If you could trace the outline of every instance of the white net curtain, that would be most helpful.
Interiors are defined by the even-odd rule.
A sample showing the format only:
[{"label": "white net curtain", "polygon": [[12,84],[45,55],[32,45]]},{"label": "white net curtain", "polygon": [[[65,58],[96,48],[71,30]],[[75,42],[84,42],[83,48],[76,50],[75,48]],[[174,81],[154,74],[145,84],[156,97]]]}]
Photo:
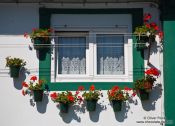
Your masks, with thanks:
[{"label": "white net curtain", "polygon": [[97,35],[97,74],[104,75],[119,75],[124,74],[124,39],[123,35]]},{"label": "white net curtain", "polygon": [[[119,75],[124,74],[124,39],[123,35],[96,35],[97,53],[97,57],[96,61],[97,65],[97,74],[100,75]],[[59,37],[58,40],[59,45],[58,48],[58,74],[86,74],[86,37]],[[90,56],[91,59],[94,56]]]},{"label": "white net curtain", "polygon": [[58,48],[58,73],[61,74],[85,74],[86,72],[86,58],[85,60],[86,53],[85,55],[86,47],[86,38],[84,37],[59,37],[58,40],[60,46]]}]

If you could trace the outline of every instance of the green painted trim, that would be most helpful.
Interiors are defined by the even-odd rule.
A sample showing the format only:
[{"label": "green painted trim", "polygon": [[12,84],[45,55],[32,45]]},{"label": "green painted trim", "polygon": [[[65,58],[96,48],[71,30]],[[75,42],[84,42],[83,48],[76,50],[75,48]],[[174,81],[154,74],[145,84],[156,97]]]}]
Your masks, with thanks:
[{"label": "green painted trim", "polygon": [[[39,11],[39,21],[40,28],[49,28],[50,26],[50,18],[52,14],[131,14],[132,16],[132,26],[134,30],[136,26],[142,25],[143,21],[143,10],[142,8],[132,9],[56,9],[44,8],[40,8]],[[58,90],[77,90],[78,86],[82,85],[85,86],[85,89],[88,89],[91,84],[93,84],[95,85],[97,89],[106,90],[110,89],[111,87],[115,85],[119,85],[121,87],[127,86],[129,87],[133,87],[133,82],[87,82],[67,82],[69,83],[63,82],[65,83],[60,82],[54,83],[50,83],[50,70],[51,60],[51,56],[49,52],[47,52],[45,59],[39,61],[39,75],[40,79],[44,78],[47,82],[47,87],[50,88],[48,89],[53,91]],[[142,57],[141,56],[139,50],[138,52],[134,46],[133,48],[133,79],[135,80],[139,78],[143,77],[144,73],[144,61]],[[133,39],[134,43],[136,43],[136,39],[134,36]]]},{"label": "green painted trim", "polygon": [[[167,20],[167,18],[163,23],[165,24],[163,25],[164,31],[164,62],[163,60],[164,64],[164,85],[165,103],[164,101],[165,109],[165,115],[167,122],[166,126],[171,125],[171,126],[175,126],[175,111],[174,106],[175,108],[175,102],[174,98],[175,94],[173,90],[174,90],[175,74],[174,75],[175,67],[175,59],[174,61],[175,53],[175,36],[174,38],[175,32],[175,14],[171,15],[171,20]],[[173,124],[168,124],[169,121],[173,121]]]}]

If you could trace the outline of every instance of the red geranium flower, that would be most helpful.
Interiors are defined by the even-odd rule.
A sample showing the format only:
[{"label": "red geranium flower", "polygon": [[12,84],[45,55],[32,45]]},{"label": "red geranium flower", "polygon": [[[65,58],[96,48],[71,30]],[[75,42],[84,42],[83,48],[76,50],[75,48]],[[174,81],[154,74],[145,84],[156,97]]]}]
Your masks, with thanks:
[{"label": "red geranium flower", "polygon": [[161,30],[158,34],[161,39],[163,38],[163,32]]},{"label": "red geranium flower", "polygon": [[144,18],[144,22],[146,22],[151,19],[151,14],[149,13],[145,13]]},{"label": "red geranium flower", "polygon": [[78,89],[78,91],[80,91],[84,90],[84,87],[83,86],[79,86]]},{"label": "red geranium flower", "polygon": [[160,73],[159,72],[156,68],[151,68],[146,71],[144,72],[148,75],[160,76],[159,75]]},{"label": "red geranium flower", "polygon": [[95,90],[95,86],[93,85],[90,86],[90,91],[94,91]]},{"label": "red geranium flower", "polygon": [[118,90],[119,90],[119,86],[114,86],[111,91],[114,92]]},{"label": "red geranium flower", "polygon": [[22,82],[22,87],[28,87],[28,84],[26,82]]},{"label": "red geranium flower", "polygon": [[35,76],[33,76],[29,79],[34,81],[37,80],[37,77]]},{"label": "red geranium flower", "polygon": [[58,95],[57,94],[55,91],[54,93],[50,94],[50,96],[52,99],[56,99]]},{"label": "red geranium flower", "polygon": [[134,97],[136,94],[136,92],[133,92],[132,96]]},{"label": "red geranium flower", "polygon": [[124,87],[124,90],[129,91],[133,90],[132,89],[128,87]]},{"label": "red geranium flower", "polygon": [[22,95],[25,96],[26,94],[24,90],[22,90]]},{"label": "red geranium flower", "polygon": [[73,102],[74,101],[74,97],[70,95],[68,97],[69,101]]},{"label": "red geranium flower", "polygon": [[150,24],[145,24],[147,28],[150,28],[151,27]]},{"label": "red geranium flower", "polygon": [[24,35],[25,38],[28,38],[28,33],[25,32]]}]

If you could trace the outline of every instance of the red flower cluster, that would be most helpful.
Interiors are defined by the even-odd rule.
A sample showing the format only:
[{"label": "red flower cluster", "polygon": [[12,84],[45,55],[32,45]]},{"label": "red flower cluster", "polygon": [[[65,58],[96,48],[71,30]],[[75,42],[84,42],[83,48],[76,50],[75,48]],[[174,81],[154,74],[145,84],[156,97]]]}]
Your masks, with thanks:
[{"label": "red flower cluster", "polygon": [[74,102],[74,97],[72,95],[68,95],[68,98],[70,102]]},{"label": "red flower cluster", "polygon": [[145,26],[150,29],[151,28],[152,28],[156,31],[157,31],[160,38],[162,39],[163,37],[163,32],[159,30],[159,28],[155,22],[153,22],[149,23],[149,21],[152,17],[150,13],[146,13],[144,16],[144,20],[143,18]]},{"label": "red flower cluster", "polygon": [[153,68],[151,68],[147,70],[144,72],[148,75],[150,75],[159,76],[160,74],[158,70],[159,69]]},{"label": "red flower cluster", "polygon": [[37,80],[37,77],[35,76],[33,76],[29,79],[34,81]]},{"label": "red flower cluster", "polygon": [[143,18],[144,22],[148,22],[151,18],[152,17],[150,13],[145,13],[144,16],[144,20]]},{"label": "red flower cluster", "polygon": [[94,91],[95,90],[95,86],[93,85],[90,86],[90,91]]},{"label": "red flower cluster", "polygon": [[28,87],[28,84],[26,82],[22,82],[22,87]]},{"label": "red flower cluster", "polygon": [[55,92],[51,94],[50,95],[51,99],[55,100],[58,96],[59,95]]}]

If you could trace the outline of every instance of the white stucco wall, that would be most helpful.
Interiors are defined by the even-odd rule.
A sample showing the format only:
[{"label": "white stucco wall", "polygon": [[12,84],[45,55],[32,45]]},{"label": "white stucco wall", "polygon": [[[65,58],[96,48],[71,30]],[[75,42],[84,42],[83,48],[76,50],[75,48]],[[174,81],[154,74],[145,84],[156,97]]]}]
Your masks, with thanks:
[{"label": "white stucco wall", "polygon": [[[135,103],[129,103],[130,108],[125,108],[124,105],[122,111],[115,114],[114,113],[107,99],[106,91],[103,91],[104,97],[98,102],[103,104],[97,106],[97,111],[90,113],[85,110],[85,112],[76,111],[76,109],[70,109],[69,114],[63,114],[59,115],[59,111],[56,106],[51,100],[50,98],[45,98],[43,102],[33,106],[30,105],[29,98],[28,96],[24,97],[21,92],[21,82],[30,76],[27,74],[34,75],[38,75],[38,61],[36,51],[29,48],[30,40],[23,37],[24,32],[30,32],[32,28],[39,27],[39,13],[38,11],[39,5],[35,4],[31,5],[19,4],[7,4],[9,5],[2,4],[0,7],[0,59],[0,83],[1,81],[0,90],[1,101],[0,104],[0,126],[23,126],[21,125],[30,126],[40,126],[38,125],[46,126],[50,125],[55,126],[59,125],[62,126],[70,125],[71,126],[113,126],[132,126],[130,125],[139,126],[159,126],[160,124],[156,123],[152,123],[142,124],[136,122],[139,121],[161,121],[157,117],[163,117],[164,117],[163,92],[157,87],[152,91],[150,100],[142,104],[138,97],[134,97]],[[5,58],[8,56],[12,56],[22,58],[27,62],[26,68],[28,69],[29,73],[25,73],[25,76],[21,76],[20,79],[13,79],[9,77],[8,72],[8,68],[5,67]],[[158,9],[153,6],[147,3],[143,4],[132,4],[108,4],[108,6],[102,4],[98,6],[99,5],[73,5],[72,8],[109,8],[107,7],[116,8],[122,8],[143,7],[146,13],[150,12],[153,16],[153,20],[159,24],[160,23],[158,19],[159,13]],[[162,55],[159,51],[151,53],[150,61],[152,65],[156,67],[162,71]],[[50,7],[60,7],[65,8],[69,5],[60,6],[62,5],[47,5]],[[163,84],[162,74],[157,83]],[[151,119],[148,117],[155,117],[157,119]],[[144,119],[145,116],[148,119]],[[145,63],[146,66],[146,60]]]}]

